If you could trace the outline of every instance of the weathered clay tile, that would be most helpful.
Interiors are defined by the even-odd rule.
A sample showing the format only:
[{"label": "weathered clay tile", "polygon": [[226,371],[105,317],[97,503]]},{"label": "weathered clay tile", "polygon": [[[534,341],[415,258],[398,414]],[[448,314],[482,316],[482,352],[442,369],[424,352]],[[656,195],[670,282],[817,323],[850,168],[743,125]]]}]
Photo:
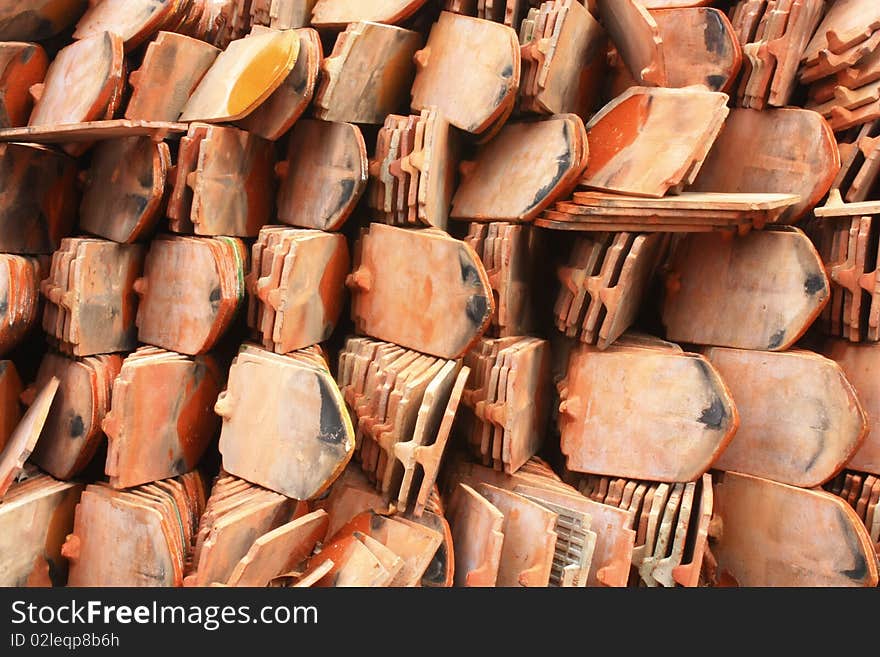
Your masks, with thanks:
[{"label": "weathered clay tile", "polygon": [[[108,118],[105,114],[116,86],[123,84],[123,41],[117,34],[104,31],[74,42],[61,50],[50,64],[43,83],[38,84],[34,89],[35,104],[27,126],[54,126],[60,124],[81,123]],[[91,66],[82,66],[83,61],[91,61]],[[77,89],[77,94],[71,94],[70,89]]]},{"label": "weathered clay tile", "polygon": [[[488,327],[494,306],[491,290],[481,261],[469,246],[439,231],[430,229],[417,231],[392,227],[372,223],[363,233],[355,250],[354,270],[348,282],[353,298],[352,313],[359,331],[380,339],[394,341],[401,345],[444,358],[458,358],[476,341]],[[418,309],[409,322],[402,323],[395,320],[402,314],[409,314],[408,309]],[[408,295],[400,294],[400,281],[407,281]]]},{"label": "weathered clay tile", "polygon": [[[722,127],[728,112],[726,95],[697,88],[683,89],[654,89],[643,87],[633,87],[612,101],[590,119],[587,129],[591,157],[580,184],[592,189],[640,196],[661,197],[679,184],[693,182],[699,170],[700,154],[708,151]],[[663,149],[657,150],[657,144],[663,144]],[[650,166],[644,166],[644,161],[651,161]]]},{"label": "weathered clay tile", "polygon": [[78,503],[72,530],[61,549],[61,553],[70,563],[68,585],[89,587],[108,586],[179,586],[183,583],[184,565],[192,549],[186,537],[195,531],[193,522],[185,529],[182,519],[202,515],[204,500],[204,483],[197,473],[166,481],[166,486],[142,486],[119,492],[105,485],[93,484],[86,487]]},{"label": "weathered clay tile", "polygon": [[145,260],[143,277],[134,282],[134,291],[141,296],[137,316],[138,338],[141,342],[192,355],[208,351],[228,327],[244,297],[244,246],[237,240],[163,236],[153,239]]},{"label": "weathered clay tile", "polygon": [[667,71],[665,57],[664,43],[659,26],[651,14],[637,0],[597,0],[598,9],[605,22],[605,26],[631,73],[642,84],[660,87],[667,86]]},{"label": "weathered clay tile", "polygon": [[[344,281],[350,270],[348,247],[343,236],[319,231],[274,227],[267,227],[261,231],[258,242],[265,243],[270,232],[280,236],[282,241],[275,250],[262,249],[260,253],[261,261],[270,261],[271,275],[264,277],[253,271],[249,279],[248,291],[256,304],[253,317],[249,314],[248,323],[265,348],[281,353],[288,353],[323,342],[330,337],[341,312],[344,299]],[[264,306],[270,306],[274,313],[272,324],[264,334],[261,322],[265,314]]]},{"label": "weathered clay tile", "polygon": [[90,168],[85,174],[84,192],[80,206],[79,225],[85,231],[122,243],[129,243],[141,240],[151,234],[161,216],[171,158],[168,143],[155,141],[148,137],[128,137],[103,141],[95,147]]},{"label": "weathered clay tile", "polygon": [[215,60],[220,50],[207,43],[175,32],[159,32],[158,37],[147,46],[141,67],[129,74],[129,83],[133,89],[125,114],[125,118],[135,120],[162,121],[176,121],[192,93]]},{"label": "weathered clay tile", "polygon": [[509,123],[487,144],[478,151],[475,161],[462,163],[462,180],[452,200],[452,218],[475,221],[501,221],[526,222],[532,219],[551,203],[570,193],[587,165],[586,133],[581,120],[577,115],[558,115],[538,122]]},{"label": "weathered clay tile", "polygon": [[857,397],[856,390],[835,362],[812,352],[796,350],[781,353],[712,347],[704,354],[728,384],[742,420],[736,434],[714,467],[720,470],[730,470],[807,488],[816,487],[834,476],[862,446],[868,429],[868,418]]},{"label": "weathered clay tile", "polygon": [[729,472],[718,477],[714,484],[715,512],[719,520],[719,535],[710,538],[710,547],[718,561],[718,581],[745,586],[876,586],[878,581],[877,562],[870,536],[855,512],[842,500],[824,491],[802,489],[748,475]]},{"label": "weathered clay tile", "polygon": [[368,124],[381,124],[387,115],[401,110],[406,105],[408,92],[415,74],[413,55],[423,46],[423,38],[419,33],[394,26],[371,22],[358,22],[349,24],[344,32],[340,33],[332,52],[321,64],[321,84],[315,96],[316,117],[328,121]]},{"label": "weathered clay tile", "polygon": [[0,128],[19,127],[27,124],[33,105],[33,99],[30,94],[31,87],[44,81],[49,62],[46,52],[39,44],[23,42],[6,41],[0,43]]},{"label": "weathered clay tile", "polygon": [[[305,500],[318,496],[337,478],[353,455],[354,431],[340,392],[327,369],[305,362],[295,354],[283,356],[245,345],[231,366],[227,388],[217,399],[215,410],[223,419],[220,446],[225,471],[296,499]],[[254,450],[254,440],[258,436],[266,443],[262,448]],[[264,418],[272,417],[273,431],[267,432]],[[299,399],[296,407],[287,403],[290,398]]]},{"label": "weathered clay tile", "polygon": [[251,133],[234,128],[192,123],[187,134],[198,153],[188,154],[190,166],[185,170],[179,166],[174,188],[184,185],[192,192],[175,189],[174,198],[184,198],[183,205],[174,207],[175,217],[185,229],[191,224],[196,235],[219,236],[256,237],[261,227],[269,221],[272,212],[274,191],[273,179],[274,155],[272,143]]},{"label": "weathered clay tile", "polygon": [[105,471],[113,488],[127,488],[186,473],[195,468],[209,443],[216,435],[220,422],[211,409],[223,385],[223,373],[215,359],[208,355],[189,358],[170,352],[142,357],[129,357],[124,361],[113,385],[112,404],[101,425],[109,440]]},{"label": "weathered clay tile", "polygon": [[479,489],[480,493],[505,515],[501,530],[504,536],[496,586],[502,587],[521,586],[548,586],[557,537],[554,530],[558,517],[555,513],[515,493],[483,484]]},{"label": "weathered clay tile", "polygon": [[[61,351],[78,356],[88,356],[133,350],[137,342],[137,331],[135,324],[137,301],[133,286],[136,279],[143,273],[144,249],[141,245],[120,244],[104,240],[85,238],[64,238],[61,249],[73,257],[61,267],[61,260],[54,262],[48,278],[41,285],[41,291],[47,302],[44,313],[56,313],[66,317],[62,330],[49,333],[49,338]],[[44,326],[51,325],[51,320],[44,320]]]},{"label": "weathered clay tile", "polygon": [[347,123],[336,123],[302,119],[294,127],[289,138],[287,157],[275,166],[280,179],[277,203],[279,220],[285,224],[330,231],[339,230],[353,211],[366,188],[367,178],[367,153],[362,133],[358,127]]},{"label": "weathered clay tile", "polygon": [[87,0],[30,0],[24,1],[19,0],[5,3],[0,11],[0,39],[7,41],[26,41],[43,40],[58,34],[74,24],[88,6]]},{"label": "weathered clay tile", "polygon": [[[561,448],[570,470],[658,481],[694,481],[712,466],[734,436],[740,420],[730,392],[715,369],[702,356],[645,350],[608,349],[602,352],[583,344],[572,353],[566,378],[560,386],[560,416]],[[611,402],[601,401],[608,394]]]},{"label": "weathered clay tile", "polygon": [[[744,237],[729,239],[714,235],[691,235],[679,244],[671,266],[663,312],[663,320],[670,340],[750,349],[783,350],[792,346],[821,312],[829,297],[829,283],[825,268],[814,247],[802,232],[795,228],[755,231]],[[762,263],[774,262],[773,270],[766,273]],[[741,321],[746,316],[751,322]]]},{"label": "weathered clay tile", "polygon": [[310,555],[317,542],[325,537],[328,521],[326,512],[319,510],[280,526],[262,535],[252,544],[247,553],[234,568],[227,583],[231,586],[265,587],[277,575],[288,572]]},{"label": "weathered clay tile", "polygon": [[283,82],[268,99],[253,112],[237,123],[240,127],[256,135],[269,140],[276,140],[283,136],[296,122],[309,106],[315,94],[323,56],[323,49],[319,35],[314,29],[304,28],[296,30],[300,40],[299,51],[295,65]]},{"label": "weathered clay tile", "polygon": [[84,485],[78,483],[58,481],[43,473],[34,473],[20,478],[7,492],[0,507],[0,585],[9,587],[38,586],[64,586],[67,578],[67,561],[60,554],[66,535],[73,529],[74,512]]},{"label": "weathered clay tile", "polygon": [[119,372],[123,359],[117,355],[99,359],[90,358],[80,361],[49,352],[44,356],[33,388],[26,391],[26,397],[45,386],[53,377],[59,380],[58,389],[31,459],[45,471],[61,480],[70,480],[82,471],[92,460],[103,439],[101,423],[110,408],[110,399],[106,392]]},{"label": "weathered clay tile", "polygon": [[284,81],[294,67],[299,54],[300,38],[294,30],[268,32],[234,40],[219,54],[188,99],[180,114],[180,121],[225,122],[234,121],[244,118],[265,102]]},{"label": "weathered clay tile", "polygon": [[701,84],[713,91],[726,92],[732,87],[739,72],[742,60],[742,50],[728,18],[720,9],[701,7],[681,7],[650,11],[650,15],[656,23],[662,43],[663,62],[665,67],[666,86],[678,88]]},{"label": "weathered clay tile", "polygon": [[452,497],[448,513],[455,549],[455,585],[473,587],[496,586],[504,537],[502,531],[504,516],[501,511],[473,489],[465,484],[459,484]]},{"label": "weathered clay tile", "polygon": [[34,450],[45,423],[59,385],[59,380],[53,376],[37,393],[32,403],[12,432],[0,454],[0,498],[1,500],[24,467],[26,461]]},{"label": "weathered clay tile", "polygon": [[[786,211],[778,221],[782,223],[796,223],[826,195],[840,168],[840,157],[833,134],[826,121],[814,112],[793,108],[760,111],[744,109],[732,109],[691,189],[696,192],[724,192],[729,193],[756,192],[797,194],[801,201]],[[737,155],[743,152],[750,153],[748,160]]]},{"label": "weathered clay tile", "polygon": [[[605,30],[581,2],[570,0],[555,3],[559,14],[549,37],[534,32],[526,39],[522,39],[522,82],[520,90],[521,108],[537,113],[548,114],[574,113],[582,117],[587,117],[598,101],[602,78],[606,70],[606,52],[608,41]],[[553,11],[549,3],[542,3],[540,13]]]},{"label": "weathered clay tile", "polygon": [[20,144],[0,144],[0,200],[0,249],[6,253],[37,254],[50,253],[59,248],[61,239],[70,233],[75,223],[78,198],[75,186],[77,169],[74,159],[40,146]]},{"label": "weathered clay tile", "polygon": [[[419,110],[435,106],[452,125],[465,131],[477,134],[483,133],[514,103],[520,80],[521,64],[517,34],[510,28],[494,22],[443,12],[432,28],[425,47],[414,55],[418,70],[412,88],[412,108]],[[470,66],[470,43],[480,43],[481,67]]]},{"label": "weathered clay tile", "polygon": [[21,418],[21,407],[19,399],[22,391],[22,383],[14,363],[9,360],[2,360],[0,364],[0,450],[2,450]]},{"label": "weathered clay tile", "polygon": [[341,28],[358,21],[371,21],[379,23],[392,24],[400,23],[410,17],[424,5],[426,0],[382,0],[366,4],[356,0],[318,0],[313,3],[311,18],[311,23],[320,29],[333,28]]}]

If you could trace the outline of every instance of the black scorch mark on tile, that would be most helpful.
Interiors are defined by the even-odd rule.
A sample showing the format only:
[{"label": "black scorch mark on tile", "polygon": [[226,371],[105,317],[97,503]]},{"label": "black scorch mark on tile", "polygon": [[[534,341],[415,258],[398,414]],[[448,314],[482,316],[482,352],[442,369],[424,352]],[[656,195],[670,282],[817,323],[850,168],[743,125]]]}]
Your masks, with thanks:
[{"label": "black scorch mark on tile", "polygon": [[771,336],[768,345],[768,349],[773,350],[778,348],[782,345],[786,335],[785,329],[779,329]]},{"label": "black scorch mark on tile", "polygon": [[344,423],[341,418],[339,406],[335,402],[335,397],[328,384],[323,378],[317,377],[321,401],[319,433],[318,438],[322,442],[334,445],[341,445],[344,439]]}]

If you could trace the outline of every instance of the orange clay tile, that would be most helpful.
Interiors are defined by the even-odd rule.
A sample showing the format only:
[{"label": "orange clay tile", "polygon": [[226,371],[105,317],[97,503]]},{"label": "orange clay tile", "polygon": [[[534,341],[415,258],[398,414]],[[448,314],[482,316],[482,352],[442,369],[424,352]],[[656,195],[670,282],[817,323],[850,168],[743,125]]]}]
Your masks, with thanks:
[{"label": "orange clay tile", "polygon": [[[692,182],[699,170],[699,166],[718,134],[728,113],[727,95],[698,88],[680,89],[655,89],[633,86],[593,116],[587,126],[590,155],[589,163],[581,181],[583,186],[593,189],[637,196],[662,197],[672,188]],[[657,143],[662,143],[664,148],[657,150]],[[645,161],[650,161],[652,166],[644,166]]]},{"label": "orange clay tile", "polygon": [[[60,287],[44,282],[41,290],[49,303],[56,305],[65,316],[65,326],[63,331],[50,336],[64,352],[80,356],[87,356],[133,350],[137,344],[135,321],[137,299],[133,289],[134,281],[143,273],[144,249],[141,245],[125,245],[98,239],[78,238],[64,238],[61,248],[73,254],[66,277],[64,272],[59,272],[64,281]],[[55,276],[50,270],[50,279]]]},{"label": "orange clay tile", "polygon": [[344,535],[359,532],[377,541],[403,559],[403,565],[389,585],[396,587],[411,587],[419,585],[434,556],[440,547],[443,540],[441,533],[427,526],[400,516],[384,516],[371,511],[366,511],[353,518],[328,541],[337,541]]},{"label": "orange clay tile", "polygon": [[311,585],[319,587],[388,587],[396,573],[389,571],[383,563],[385,554],[379,556],[365,544],[364,535],[356,531],[324,546],[318,554],[312,557],[309,562],[309,568],[303,579],[311,579],[312,574],[323,569],[328,560],[332,565],[321,578]]},{"label": "orange clay tile", "polygon": [[75,483],[61,482],[41,473],[35,473],[12,485],[0,506],[0,581],[0,586],[64,586],[67,578],[67,562],[61,555],[61,548],[66,536],[73,527],[74,513],[83,485]]},{"label": "orange clay tile", "polygon": [[125,118],[135,120],[162,121],[176,121],[189,97],[221,51],[210,44],[184,35],[171,32],[159,32],[157,38],[148,45],[140,68],[129,75],[129,83],[133,89],[125,114]]},{"label": "orange clay tile", "polygon": [[880,27],[880,8],[869,0],[842,0],[829,9],[802,55],[802,61],[808,65],[821,60],[823,54],[840,54],[849,48],[865,41],[876,30]]},{"label": "orange clay tile", "polygon": [[409,18],[424,5],[426,0],[381,0],[368,3],[364,3],[359,0],[317,0],[311,13],[311,23],[321,29],[344,27],[348,24],[359,21],[373,21],[378,23],[397,24]]},{"label": "orange clay tile", "polygon": [[[198,142],[198,155],[193,167],[184,178],[178,176],[175,185],[185,184],[192,192],[189,219],[197,235],[255,237],[262,226],[270,220],[274,190],[273,179],[274,155],[272,143],[245,131],[230,127],[208,126],[195,123],[190,125],[188,136],[204,129],[204,135]],[[177,213],[187,214],[185,205]],[[230,180],[235,180],[234,185],[230,186]]]},{"label": "orange clay tile", "polygon": [[625,587],[629,574],[636,532],[629,527],[630,521],[627,511],[591,500],[578,493],[519,484],[514,487],[515,492],[570,508],[591,515],[591,530],[596,532],[596,542],[586,586]]},{"label": "orange clay tile", "polygon": [[288,572],[311,554],[317,542],[322,539],[327,528],[328,519],[326,512],[319,510],[292,521],[260,536],[233,570],[227,584],[233,586],[266,587],[271,579],[282,573]]},{"label": "orange clay tile", "polygon": [[546,587],[549,582],[557,537],[554,529],[558,516],[540,505],[518,494],[483,483],[479,488],[479,492],[505,515],[502,530],[504,538],[496,586],[503,587],[528,586]]},{"label": "orange clay tile", "polygon": [[152,37],[155,32],[166,27],[173,29],[179,21],[178,13],[184,7],[182,2],[155,2],[151,0],[128,0],[123,4],[112,2],[102,2],[90,3],[90,7],[78,21],[73,35],[74,39],[85,39],[107,31],[118,35],[124,40],[126,52],[130,51]]},{"label": "orange clay tile", "polygon": [[[435,229],[409,230],[372,223],[363,233],[355,250],[354,271],[347,282],[353,294],[352,315],[360,332],[446,359],[459,357],[481,336],[488,326],[494,307],[490,286],[482,263],[471,247]],[[408,292],[404,295],[400,289],[400,281],[406,281]]]},{"label": "orange clay tile", "polygon": [[32,403],[12,432],[0,454],[0,500],[5,495],[24,466],[25,462],[34,450],[53,402],[60,381],[53,377],[37,393]]},{"label": "orange clay tile", "polygon": [[[287,353],[322,342],[330,337],[341,312],[344,299],[344,281],[350,270],[350,262],[347,244],[343,235],[296,229],[282,229],[281,234],[291,233],[288,251],[275,253],[272,267],[280,273],[276,284],[268,277],[252,277],[249,293],[257,297],[257,317],[262,319],[264,303],[272,307],[275,315],[273,330],[263,346],[278,353]],[[269,232],[264,229],[260,237],[261,243]],[[258,330],[258,326],[252,323],[251,328]]]},{"label": "orange clay tile", "polygon": [[296,30],[300,40],[300,46],[297,61],[285,80],[261,106],[238,122],[239,127],[266,139],[277,140],[290,129],[309,106],[315,93],[323,57],[323,51],[319,34],[312,28],[303,28]]},{"label": "orange clay tile", "polygon": [[[49,66],[44,82],[33,88],[36,101],[27,126],[54,126],[61,124],[82,123],[111,117],[105,115],[115,88],[122,83],[124,65],[123,61],[122,38],[108,31],[74,42],[61,50]],[[90,65],[86,67],[81,66],[83,61],[90,61]],[[77,89],[77,94],[71,94],[70,89]]]},{"label": "orange clay tile", "polygon": [[[472,222],[469,229],[472,234],[464,238],[480,256],[487,271],[497,303],[490,332],[501,337],[530,334],[535,330],[538,314],[537,310],[538,298],[534,293],[537,288],[548,246],[543,232],[526,225],[496,223],[487,225]],[[490,253],[484,250],[484,234],[491,231],[502,235],[501,251]]]},{"label": "orange clay tile", "polygon": [[714,507],[714,498],[711,475],[707,473],[703,475],[698,491],[699,499],[693,503],[697,506],[696,516],[697,522],[695,527],[692,519],[688,531],[695,537],[688,544],[680,562],[672,567],[671,576],[675,583],[685,587],[697,587],[700,583],[700,578],[703,562],[707,555],[708,545],[708,535]]},{"label": "orange clay tile", "polygon": [[196,354],[208,351],[229,326],[244,296],[244,264],[242,258],[244,247],[238,240],[221,238],[205,238],[173,237],[162,235],[153,240],[145,261],[143,277],[135,281],[134,288],[140,299],[136,321],[139,341],[188,354]]},{"label": "orange clay tile", "polygon": [[294,30],[272,31],[232,41],[217,57],[189,98],[180,114],[179,121],[227,122],[244,118],[268,99],[277,88],[281,86],[293,68],[298,57],[300,41],[298,34]]},{"label": "orange clay tile", "polygon": [[86,0],[17,0],[5,3],[0,11],[0,40],[7,41],[20,40],[24,41],[41,40],[54,36],[73,24],[82,14],[88,5]]},{"label": "orange clay tile", "polygon": [[728,91],[735,81],[742,61],[742,50],[728,18],[720,9],[697,7],[656,10],[649,12],[659,28],[666,75],[666,84],[671,87],[683,87],[701,84],[713,91]]},{"label": "orange clay tile", "polygon": [[313,508],[326,510],[329,515],[329,522],[326,537],[335,536],[339,529],[355,517],[366,511],[374,511],[380,514],[385,515],[391,512],[391,506],[385,498],[368,480],[358,467],[345,469],[328,490],[326,494],[315,500],[311,503]]},{"label": "orange clay tile", "polygon": [[37,259],[5,254],[0,254],[0,295],[5,301],[0,307],[0,354],[5,354],[20,343],[38,319],[40,280],[45,272]]},{"label": "orange clay tile", "polygon": [[[418,70],[412,88],[412,108],[418,110],[436,106],[440,113],[454,126],[468,132],[479,134],[490,128],[514,100],[519,86],[521,68],[518,36],[512,29],[499,23],[443,12],[432,28],[425,48],[414,54]],[[472,46],[479,42],[481,67],[472,66]]]},{"label": "orange clay tile", "polygon": [[[807,237],[796,228],[755,231],[744,237],[731,239],[715,235],[695,235],[687,237],[678,247],[671,265],[662,317],[669,340],[750,349],[785,350],[795,343],[818,316],[829,299],[829,282],[822,261]],[[765,271],[766,262],[774,262],[772,272]]]},{"label": "orange clay tile", "polygon": [[19,397],[22,391],[22,383],[14,363],[9,360],[1,360],[0,365],[0,451],[2,451],[5,445],[21,418],[21,408]]},{"label": "orange clay tile", "polygon": [[0,128],[18,127],[26,125],[33,105],[33,99],[30,95],[31,86],[42,83],[45,77],[49,63],[48,57],[44,49],[39,44],[20,42],[1,42],[0,47]]},{"label": "orange clay tile", "polygon": [[407,95],[416,71],[412,56],[423,46],[423,38],[419,33],[394,26],[368,22],[350,23],[345,31],[340,33],[332,52],[323,62],[321,68],[321,84],[315,96],[315,117],[323,120],[367,124],[382,124],[387,115],[399,111],[405,107],[408,99]]},{"label": "orange clay tile", "polygon": [[[242,559],[246,557],[258,538],[290,522],[294,506],[291,500],[269,491],[254,488],[248,493],[244,493],[236,500],[224,506],[218,505],[216,514],[204,515],[199,527],[199,551],[194,557],[193,567],[184,583],[185,585],[206,586],[216,583],[226,584]],[[205,522],[209,516],[211,522]]]},{"label": "orange clay tile", "polygon": [[784,37],[776,41],[770,41],[767,45],[768,50],[776,60],[776,68],[770,89],[768,103],[773,106],[782,107],[787,106],[796,87],[800,56],[807,46],[822,18],[825,5],[821,0],[793,0]]},{"label": "orange clay tile", "polygon": [[[661,584],[654,576],[654,571],[670,552],[674,552],[674,540],[679,517],[684,523],[689,516],[692,504],[694,489],[694,482],[686,484],[680,483],[673,484],[671,492],[664,506],[660,510],[660,519],[653,547],[653,552],[647,551],[640,561],[638,568],[640,580],[648,587],[655,587]],[[652,511],[656,508],[652,504]]]},{"label": "orange clay tile", "polygon": [[109,440],[105,470],[114,488],[124,488],[162,479],[191,471],[198,463],[210,440],[215,437],[220,422],[212,412],[212,406],[222,386],[222,373],[212,356],[199,356],[191,359],[168,351],[139,359],[135,354],[126,359],[113,385],[111,411],[103,418],[102,427]]},{"label": "orange clay tile", "polygon": [[[468,367],[461,367],[453,380],[452,375],[458,366],[447,362],[427,387],[416,419],[412,442],[400,441],[393,446],[394,455],[404,465],[404,472],[398,495],[397,510],[406,510],[412,503],[412,516],[420,520],[431,507],[431,498],[451,432],[453,423],[469,372]],[[412,484],[416,474],[416,463],[421,467],[421,482],[417,491]]]},{"label": "orange clay tile", "polygon": [[620,274],[612,287],[599,290],[598,295],[607,312],[599,328],[597,345],[601,349],[606,348],[616,341],[635,321],[648,289],[653,274],[657,265],[666,252],[667,243],[660,235],[638,235],[633,241],[632,245],[623,262]]},{"label": "orange clay tile", "polygon": [[868,427],[866,415],[856,396],[856,391],[836,363],[811,352],[796,350],[780,353],[710,347],[704,353],[729,386],[741,418],[740,426],[729,446],[716,462],[714,468],[750,474],[805,488],[813,488],[833,477],[862,445]]},{"label": "orange clay tile", "polygon": [[[599,98],[602,78],[606,71],[606,52],[608,41],[605,31],[597,20],[580,2],[567,0],[564,6],[556,10],[563,14],[557,18],[553,33],[550,37],[534,34],[523,46],[523,83],[521,87],[521,102],[524,108],[535,112],[552,114],[561,113],[573,113],[586,118],[592,110]],[[537,89],[527,88],[526,81],[533,78],[537,81]]]},{"label": "orange clay tile", "polygon": [[142,486],[118,492],[103,484],[89,485],[83,493],[77,506],[73,529],[62,546],[61,553],[70,563],[68,585],[73,586],[180,586],[183,581],[184,567],[191,551],[189,540],[194,531],[194,516],[201,514],[204,497],[204,485],[199,475],[187,475],[158,484]]},{"label": "orange clay tile", "polygon": [[496,585],[504,539],[502,531],[504,516],[501,511],[473,489],[465,484],[459,484],[452,496],[448,512],[455,549],[455,586],[482,587],[491,587]]},{"label": "orange clay tile", "polygon": [[[268,11],[269,27],[280,30],[305,27],[310,24],[311,14],[317,0],[262,0],[263,6],[268,5]],[[262,19],[256,14],[254,8],[262,3],[254,1],[251,12],[253,24],[265,24],[265,9]]]},{"label": "orange clay tile", "polygon": [[156,141],[161,141],[170,135],[176,135],[186,132],[187,124],[180,123],[117,119],[103,119],[81,123],[57,124],[47,126],[29,126],[18,128],[0,129],[0,142],[26,142],[30,144],[51,145],[59,145],[65,152],[78,157],[96,142],[123,137],[150,136]]},{"label": "orange clay tile", "polygon": [[0,216],[4,217],[0,231],[0,248],[3,252],[28,254],[49,253],[59,248],[61,239],[71,232],[75,222],[78,197],[75,187],[77,171],[75,161],[67,156],[39,146],[19,144],[0,144]]},{"label": "orange clay tile", "polygon": [[[296,499],[305,500],[318,496],[337,478],[351,458],[354,448],[354,430],[339,389],[327,369],[307,362],[296,355],[282,356],[245,344],[231,367],[227,388],[217,399],[214,411],[224,419],[219,446],[225,470],[238,476]],[[254,449],[256,437],[264,443],[262,448]],[[295,407],[286,402],[294,396],[299,400]],[[267,426],[276,427],[267,432]]]},{"label": "orange clay tile", "polygon": [[[70,561],[69,585],[74,586],[172,586],[179,585],[183,578],[175,576],[174,555],[163,530],[162,513],[154,508],[124,500],[117,501],[88,487],[83,493],[77,508],[73,531],[68,537],[61,553]],[[109,543],[115,547],[112,551],[106,550]]]},{"label": "orange clay tile", "polygon": [[870,57],[880,46],[880,31],[873,31],[863,40],[851,46],[844,48],[837,54],[828,50],[821,51],[818,57],[801,68],[799,73],[800,81],[804,84],[813,83],[859,63],[866,58]]},{"label": "orange clay tile", "polygon": [[664,44],[658,24],[649,12],[637,0],[597,0],[597,6],[612,40],[619,50],[621,57],[634,77],[642,84],[661,87],[667,85],[667,71]]},{"label": "orange clay tile", "polygon": [[[759,193],[785,193],[799,195],[800,201],[786,211],[778,221],[787,224],[796,222],[824,198],[840,169],[840,157],[832,130],[821,116],[815,112],[794,108],[760,110],[732,109],[691,190],[696,192]],[[743,152],[751,154],[747,159],[736,155]]]},{"label": "orange clay tile", "polygon": [[878,581],[877,559],[869,536],[858,516],[842,499],[824,491],[802,489],[743,474],[729,472],[718,476],[714,484],[716,537],[710,541],[711,550],[717,560],[719,580],[742,586],[876,586]]},{"label": "orange clay tile", "polygon": [[368,173],[366,147],[360,129],[352,124],[327,122],[303,119],[295,125],[290,136],[286,159],[279,162],[275,169],[280,179],[277,203],[279,221],[291,225],[330,231],[340,229],[356,206],[366,187]]},{"label": "orange clay tile", "polygon": [[94,149],[91,167],[84,175],[85,183],[80,210],[80,226],[83,230],[117,242],[128,243],[140,240],[150,235],[161,216],[171,158],[168,143],[155,141],[147,137],[128,137],[100,142]]},{"label": "orange clay tile", "polygon": [[873,375],[875,361],[880,355],[880,346],[872,344],[855,344],[840,340],[829,340],[826,344],[824,353],[839,364],[854,387],[867,415],[870,429],[864,442],[847,463],[847,467],[880,476],[880,429],[878,429],[880,419],[880,392],[877,388],[876,379]]},{"label": "orange clay tile", "polygon": [[497,136],[479,150],[474,161],[462,164],[462,180],[452,200],[452,218],[476,221],[501,221],[528,222],[555,200],[570,193],[587,164],[586,133],[581,120],[576,114],[555,116],[538,122],[508,123]]},{"label": "orange clay tile", "polygon": [[609,348],[603,352],[582,344],[573,352],[569,361],[567,377],[560,386],[560,419],[561,447],[569,470],[657,481],[694,481],[709,469],[732,439],[739,422],[739,416],[727,388],[711,364],[699,355]]},{"label": "orange clay tile", "polygon": [[78,361],[50,352],[43,357],[34,386],[27,391],[28,396],[45,385],[53,376],[59,380],[59,386],[31,460],[51,475],[63,480],[71,479],[81,472],[91,461],[103,439],[101,423],[110,408],[110,397],[108,393],[122,365],[122,358],[117,355],[100,359],[88,358]]},{"label": "orange clay tile", "polygon": [[[550,501],[542,498],[540,489],[534,490],[526,488],[516,492],[558,515],[553,530],[557,535],[554,556],[548,586],[565,587],[586,587],[597,540],[597,533],[591,530],[592,518],[588,513],[565,504],[565,500]],[[531,493],[522,491],[531,490]]]},{"label": "orange clay tile", "polygon": [[[497,354],[483,376],[472,378],[465,402],[475,417],[478,425],[483,425],[485,430],[497,432],[501,439],[500,444],[493,450],[492,461],[495,468],[511,473],[524,466],[542,445],[549,406],[549,392],[550,350],[547,341],[532,338],[501,339],[487,349]],[[493,398],[492,389],[497,391]]]},{"label": "orange clay tile", "polygon": [[185,585],[201,583],[226,582],[237,564],[246,554],[256,538],[295,519],[297,504],[283,496],[256,486],[222,471],[211,490],[211,495],[204,504],[204,511],[194,519],[197,525],[192,543],[193,548]]}]

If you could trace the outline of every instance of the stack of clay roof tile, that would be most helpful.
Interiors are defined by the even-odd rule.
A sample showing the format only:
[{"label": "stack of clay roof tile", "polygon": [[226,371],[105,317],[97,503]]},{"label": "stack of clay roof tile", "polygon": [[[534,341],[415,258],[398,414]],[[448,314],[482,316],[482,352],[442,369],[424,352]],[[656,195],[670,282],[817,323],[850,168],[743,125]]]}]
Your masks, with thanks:
[{"label": "stack of clay roof tile", "polygon": [[738,2],[647,0],[382,0],[136,0],[58,1],[0,6],[0,356],[0,512],[0,586],[469,586],[634,587],[878,585],[880,474],[880,227],[880,14],[876,0],[745,0]]},{"label": "stack of clay roof tile", "polygon": [[867,0],[851,0],[832,3],[802,54],[802,66],[799,73],[801,83],[810,85],[807,107],[823,114],[835,131],[844,130],[880,118],[880,98],[876,86],[880,40],[880,8],[874,3]]}]

